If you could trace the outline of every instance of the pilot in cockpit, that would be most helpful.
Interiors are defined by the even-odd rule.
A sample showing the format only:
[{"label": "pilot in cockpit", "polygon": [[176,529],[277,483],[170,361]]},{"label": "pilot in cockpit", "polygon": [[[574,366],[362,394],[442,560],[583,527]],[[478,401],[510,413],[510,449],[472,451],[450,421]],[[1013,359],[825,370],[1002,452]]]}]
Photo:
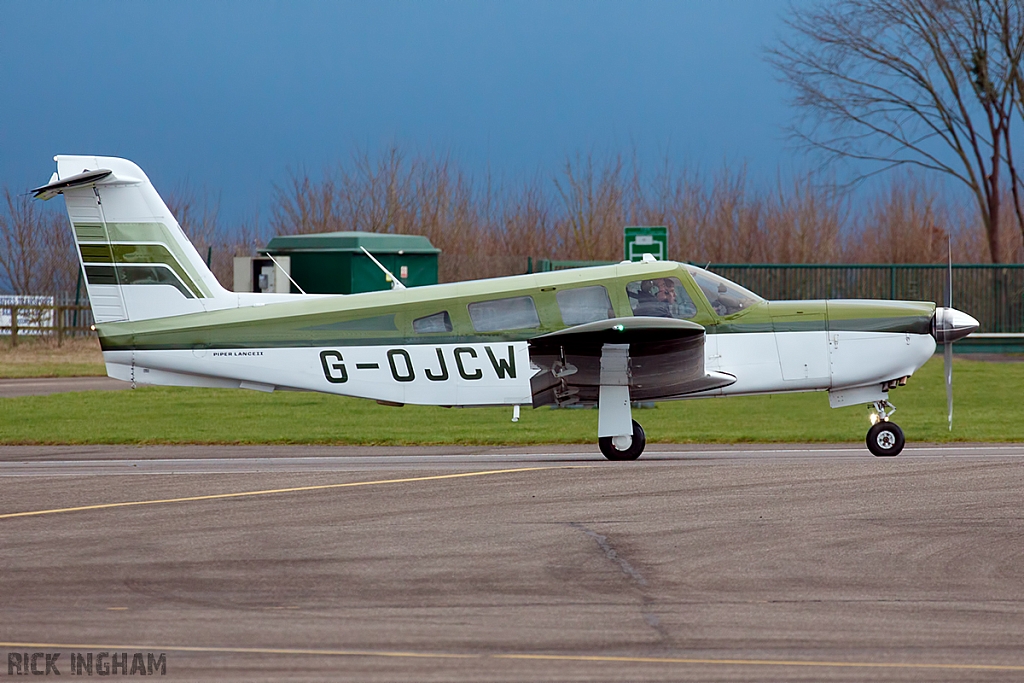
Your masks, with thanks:
[{"label": "pilot in cockpit", "polygon": [[643,281],[637,294],[637,304],[634,309],[634,315],[661,317],[676,317],[677,311],[677,296],[673,280],[669,278]]},{"label": "pilot in cockpit", "polygon": [[677,278],[667,277],[630,283],[627,290],[634,315],[641,316],[662,317],[682,319],[694,317],[697,310]]}]

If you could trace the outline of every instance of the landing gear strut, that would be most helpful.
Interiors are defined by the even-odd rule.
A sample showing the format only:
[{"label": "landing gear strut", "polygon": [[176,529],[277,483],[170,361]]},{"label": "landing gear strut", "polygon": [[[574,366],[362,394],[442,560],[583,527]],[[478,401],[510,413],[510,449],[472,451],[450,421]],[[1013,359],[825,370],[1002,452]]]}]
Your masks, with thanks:
[{"label": "landing gear strut", "polygon": [[904,434],[899,426],[888,419],[896,409],[886,400],[874,402],[874,412],[872,417],[873,423],[867,434],[866,444],[870,452],[877,457],[890,457],[898,455],[902,450],[905,444]]},{"label": "landing gear strut", "polygon": [[625,344],[604,344],[602,348],[598,408],[598,443],[601,451],[607,459],[618,461],[637,460],[643,451],[646,443],[644,431],[636,421],[632,420],[629,387],[629,346]]}]

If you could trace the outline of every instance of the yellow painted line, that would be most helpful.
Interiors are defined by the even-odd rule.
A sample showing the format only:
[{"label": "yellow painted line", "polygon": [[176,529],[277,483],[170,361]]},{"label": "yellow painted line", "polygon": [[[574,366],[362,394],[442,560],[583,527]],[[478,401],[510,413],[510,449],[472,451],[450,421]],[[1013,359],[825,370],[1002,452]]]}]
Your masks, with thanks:
[{"label": "yellow painted line", "polygon": [[562,469],[577,469],[586,466],[546,466],[470,472],[372,481],[349,482],[343,483],[240,492],[163,499],[121,502],[0,514],[0,520],[72,512],[98,510],[127,507],[247,497],[275,494],[302,492],[366,486],[419,482],[538,471]]},{"label": "yellow painted line", "polygon": [[159,646],[151,644],[94,644],[0,642],[1,648],[20,649],[135,651],[229,654],[299,655],[338,657],[416,658],[433,659],[491,659],[607,663],[710,665],[717,666],[761,666],[784,667],[840,668],[913,669],[921,670],[1024,671],[1024,665],[1005,665],[966,663],[884,662],[750,659],[733,659],[567,655],[517,653],[501,654],[469,654],[433,652],[275,648],[210,647],[192,646]]},{"label": "yellow painted line", "polygon": [[0,647],[14,649],[29,649],[34,648],[60,650],[140,651],[227,654],[307,655],[353,657],[383,657],[475,659],[486,657],[486,655],[446,653],[388,651],[331,650],[280,648],[234,648],[230,647],[162,646],[132,644],[126,645],[98,644],[35,643],[0,642]]},{"label": "yellow painted line", "polygon": [[651,663],[697,664],[710,665],[802,667],[833,668],[879,668],[969,670],[1024,671],[1024,665],[1004,665],[970,664],[874,662],[793,660],[734,659],[680,658],[647,657],[525,654],[495,654],[488,656],[498,659],[596,662]]}]

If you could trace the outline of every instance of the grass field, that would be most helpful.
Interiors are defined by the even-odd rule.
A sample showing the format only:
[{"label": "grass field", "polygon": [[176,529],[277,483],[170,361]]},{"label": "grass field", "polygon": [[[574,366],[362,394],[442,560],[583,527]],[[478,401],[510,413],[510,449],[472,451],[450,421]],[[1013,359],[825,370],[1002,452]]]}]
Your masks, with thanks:
[{"label": "grass field", "polygon": [[9,338],[0,339],[0,379],[9,378],[94,376],[105,376],[106,372],[98,340],[94,337],[66,339],[60,347],[52,339],[44,338],[21,337],[17,346],[12,347]]},{"label": "grass field", "polygon": [[[593,443],[596,435],[597,411],[590,409],[523,409],[519,424],[511,424],[511,408],[451,409],[412,406],[388,407],[369,401],[311,393],[167,388],[141,388],[134,391],[69,393],[46,396],[0,399],[0,444],[251,444],[262,443],[392,445]],[[651,443],[818,442],[862,442],[869,425],[865,406],[831,410],[824,392],[792,395],[665,402],[652,409],[633,411]],[[898,409],[892,419],[904,429],[910,442],[981,441],[1024,441],[1024,363],[995,363],[956,359],[954,375],[956,408],[953,433],[947,431],[941,357],[935,357],[904,387],[891,391],[891,399]]]}]

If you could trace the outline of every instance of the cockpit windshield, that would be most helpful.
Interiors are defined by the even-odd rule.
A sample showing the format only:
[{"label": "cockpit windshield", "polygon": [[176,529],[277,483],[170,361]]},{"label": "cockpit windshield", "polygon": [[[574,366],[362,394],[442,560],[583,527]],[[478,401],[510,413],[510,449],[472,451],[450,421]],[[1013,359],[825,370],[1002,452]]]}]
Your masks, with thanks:
[{"label": "cockpit windshield", "polygon": [[765,300],[752,292],[720,276],[699,268],[687,267],[687,269],[703,292],[717,315],[722,316],[732,315]]}]

